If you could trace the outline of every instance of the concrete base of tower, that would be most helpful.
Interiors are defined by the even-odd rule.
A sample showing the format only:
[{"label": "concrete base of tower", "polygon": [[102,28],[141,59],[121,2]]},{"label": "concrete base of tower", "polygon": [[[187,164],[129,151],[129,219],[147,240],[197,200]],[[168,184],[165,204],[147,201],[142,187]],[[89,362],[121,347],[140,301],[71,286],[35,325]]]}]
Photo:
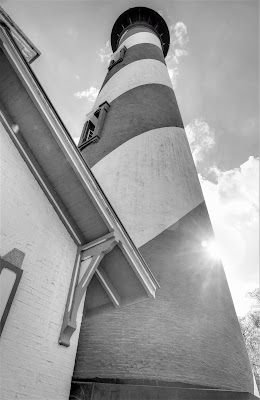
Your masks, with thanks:
[{"label": "concrete base of tower", "polygon": [[71,387],[71,392],[69,400],[153,400],[236,400],[257,400],[257,397],[250,393],[225,390],[221,390],[214,388],[197,387],[180,383],[176,383],[153,381],[127,381],[112,379],[114,380],[108,379],[106,383],[100,382],[98,378],[96,382],[90,381],[92,382],[73,381]]}]

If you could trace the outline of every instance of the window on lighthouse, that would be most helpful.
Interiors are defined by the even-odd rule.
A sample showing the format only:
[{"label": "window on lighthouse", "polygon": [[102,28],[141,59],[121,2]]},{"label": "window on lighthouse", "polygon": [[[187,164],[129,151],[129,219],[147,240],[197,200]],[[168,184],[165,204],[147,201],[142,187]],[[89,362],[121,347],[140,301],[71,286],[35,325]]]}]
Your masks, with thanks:
[{"label": "window on lighthouse", "polygon": [[123,46],[120,50],[116,52],[112,55],[110,63],[108,67],[108,70],[111,70],[114,66],[122,61],[123,61],[124,57],[125,54],[127,49],[126,46]]},{"label": "window on lighthouse", "polygon": [[86,128],[84,134],[83,140],[84,142],[88,140],[92,139],[92,138],[94,134],[95,126],[92,122],[93,121],[88,121],[86,125]]},{"label": "window on lighthouse", "polygon": [[98,108],[87,115],[87,120],[84,125],[80,139],[78,145],[78,147],[80,150],[91,143],[95,143],[99,141],[101,134],[101,132],[107,112],[109,108],[109,104],[107,102],[103,102]]}]

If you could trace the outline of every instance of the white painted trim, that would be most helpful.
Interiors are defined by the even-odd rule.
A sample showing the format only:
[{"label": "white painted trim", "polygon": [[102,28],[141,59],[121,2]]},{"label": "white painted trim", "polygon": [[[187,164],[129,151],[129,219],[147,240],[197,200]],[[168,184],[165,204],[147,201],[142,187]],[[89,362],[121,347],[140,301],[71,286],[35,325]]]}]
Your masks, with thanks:
[{"label": "white painted trim", "polygon": [[73,270],[74,275],[73,279],[72,288],[70,295],[70,299],[68,308],[68,312],[70,312],[72,304],[73,298],[74,298],[74,294],[76,286],[76,282],[79,274],[79,269],[81,260],[81,256],[80,252],[78,252],[76,258],[76,263],[74,271]]},{"label": "white painted trim", "polygon": [[104,242],[113,238],[117,238],[116,237],[113,231],[101,237],[100,238],[86,244],[80,247],[80,249],[82,252],[87,250]]},{"label": "white painted trim", "polygon": [[[88,259],[82,261],[81,264],[81,269],[84,268],[86,269],[83,275],[87,272],[87,274],[82,285],[80,280],[79,285],[80,283],[82,288],[86,285],[88,285],[95,271],[101,257],[101,255],[97,255],[99,256],[95,256],[91,257],[91,259],[89,263],[87,263]],[[93,258],[96,258],[93,264],[91,264]],[[86,264],[88,265],[85,265]]]},{"label": "white painted trim", "polygon": [[120,298],[118,294],[104,271],[100,265],[99,267],[95,273],[103,286],[106,292],[110,298],[116,308],[119,308],[121,304],[120,303]]},{"label": "white painted trim", "polygon": [[[53,135],[61,145],[62,149],[71,165],[87,191],[102,210],[105,209],[101,202],[100,193],[97,188],[93,178],[89,172],[87,167],[80,155],[73,141],[68,137],[67,132],[65,133],[62,126],[47,102],[37,83],[30,75],[30,71],[28,71],[28,66],[26,65],[14,46],[5,36],[0,35],[3,40],[3,44],[11,59],[33,96],[52,129]],[[112,231],[113,226],[106,212],[103,214]],[[5,31],[3,35],[6,35]]]},{"label": "white painted trim", "polygon": [[117,51],[121,49],[125,45],[127,49],[135,45],[147,43],[152,44],[158,47],[162,50],[161,43],[159,39],[155,34],[145,31],[143,32],[139,32],[132,35],[128,37],[120,43],[120,44]]},{"label": "white painted trim", "polygon": [[[135,261],[133,257],[133,254],[123,243],[122,246],[120,246],[123,252],[128,258],[128,259],[131,263],[135,272],[139,278],[140,281],[142,282],[142,281],[147,279],[147,271],[143,270],[143,271],[139,269],[139,270],[136,269],[136,265]],[[149,297],[155,298],[156,289],[156,285],[152,282],[151,283],[147,289],[146,290],[147,293]]]},{"label": "white painted trim", "polygon": [[142,85],[153,84],[158,84],[167,86],[172,89],[172,85],[166,65],[160,61],[153,59],[143,59],[131,63],[122,68],[109,79],[100,92],[95,103],[94,108],[106,101],[110,103],[118,97],[128,91]]},{"label": "white painted trim", "polygon": [[24,33],[14,22],[6,12],[0,7],[0,23],[5,24],[10,30],[11,34],[17,43],[20,49],[27,61],[31,64],[35,59],[39,57],[41,53],[40,52],[37,48],[29,39]]},{"label": "white painted trim", "polygon": [[4,28],[0,25],[0,38],[2,39],[4,48],[27,88],[36,103],[50,126],[53,135],[59,144],[67,159],[81,182],[83,187],[97,206],[102,210],[102,217],[111,231],[113,231],[120,236],[120,240],[130,249],[135,253],[135,258],[136,262],[135,266],[138,271],[145,271],[147,278],[142,283],[146,291],[152,283],[159,287],[158,283],[141,255],[135,247],[133,247],[133,243],[108,202],[98,183],[89,169],[72,139],[68,135],[63,126],[57,117],[54,110],[50,106],[44,93],[34,77],[30,69]]}]

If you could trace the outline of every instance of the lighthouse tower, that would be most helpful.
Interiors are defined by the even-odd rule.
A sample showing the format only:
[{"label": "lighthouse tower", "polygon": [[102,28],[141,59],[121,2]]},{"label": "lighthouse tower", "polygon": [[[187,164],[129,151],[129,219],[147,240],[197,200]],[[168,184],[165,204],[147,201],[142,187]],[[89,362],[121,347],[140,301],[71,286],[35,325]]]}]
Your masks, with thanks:
[{"label": "lighthouse tower", "polygon": [[224,271],[220,261],[209,257],[204,245],[215,239],[176,99],[165,62],[169,44],[169,33],[166,23],[159,14],[149,8],[139,7],[127,10],[117,19],[112,30],[111,42],[114,53],[103,84],[93,109],[86,121],[79,144],[82,155],[90,166],[110,202],[159,283],[160,287],[154,300],[148,300],[112,312],[88,314],[86,309],[82,323],[71,392],[88,391],[91,384],[95,399],[162,399],[252,399],[253,383],[251,370]]}]

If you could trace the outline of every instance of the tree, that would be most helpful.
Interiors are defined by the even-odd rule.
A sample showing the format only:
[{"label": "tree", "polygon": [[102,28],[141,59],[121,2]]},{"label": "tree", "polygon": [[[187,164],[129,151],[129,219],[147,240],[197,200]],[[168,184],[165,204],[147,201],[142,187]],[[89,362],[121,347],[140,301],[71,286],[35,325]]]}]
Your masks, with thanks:
[{"label": "tree", "polygon": [[239,318],[240,325],[249,357],[250,362],[254,373],[259,392],[260,392],[260,289],[256,289],[252,292],[248,292],[248,296],[250,296],[254,302],[248,312],[244,316]]}]

